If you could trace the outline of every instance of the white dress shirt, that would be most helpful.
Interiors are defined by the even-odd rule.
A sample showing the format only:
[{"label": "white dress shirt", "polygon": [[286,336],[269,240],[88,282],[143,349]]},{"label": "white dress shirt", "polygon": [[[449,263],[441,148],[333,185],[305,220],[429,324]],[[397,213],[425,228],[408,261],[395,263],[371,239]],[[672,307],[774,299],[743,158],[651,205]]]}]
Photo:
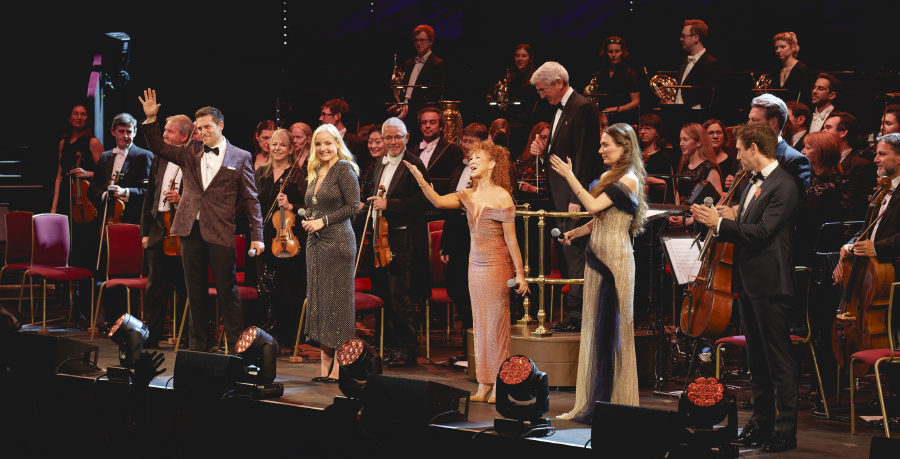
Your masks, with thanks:
[{"label": "white dress shirt", "polygon": [[470,183],[471,179],[471,170],[469,166],[469,159],[464,159],[463,164],[467,166],[463,170],[459,180],[455,188],[455,191],[460,191],[469,188]]},{"label": "white dress shirt", "polygon": [[[551,136],[550,140],[552,140],[554,136],[553,135],[556,131],[557,125],[562,115],[563,109],[566,104],[571,96],[574,92],[573,88],[569,87],[567,91],[563,96],[560,102],[562,106],[561,108],[560,106],[555,114],[553,123],[551,131]],[[548,144],[547,152],[551,151],[550,150],[550,144]]]},{"label": "white dress shirt", "polygon": [[817,107],[812,115],[812,119],[809,131],[810,133],[817,132],[821,131],[823,127],[826,120],[830,117],[830,113],[833,111],[834,107],[833,105],[829,105],[826,109],[820,112]]},{"label": "white dress shirt", "polygon": [[[416,63],[413,68],[410,75],[408,82],[409,86],[415,85],[418,77],[425,63],[432,53],[430,51],[423,56],[415,58]],[[413,90],[415,88],[408,87],[406,91],[405,100],[408,103],[412,96]]]},{"label": "white dress shirt", "polygon": [[[223,162],[227,145],[227,141],[223,136],[221,141],[212,148],[219,148],[218,155],[208,152],[202,153],[201,162],[201,176],[203,183],[202,183],[204,190],[207,188],[218,172]],[[196,219],[199,220],[200,216],[200,211],[198,210]]]},{"label": "white dress shirt", "polygon": [[870,234],[870,238],[874,241],[874,237],[877,233],[878,228],[881,222],[880,218],[886,210],[894,192],[900,183],[900,176],[893,178],[891,185],[891,189],[890,193],[886,195],[882,202],[879,212],[877,221]]},{"label": "white dress shirt", "polygon": [[419,158],[422,161],[427,170],[431,158],[440,139],[440,135],[433,140],[433,141],[429,143],[424,141],[420,142],[420,151]]},{"label": "white dress shirt", "polygon": [[804,130],[802,130],[797,133],[793,134],[792,139],[792,146],[796,145],[800,140],[806,133],[807,132],[804,128]]},{"label": "white dress shirt", "polygon": [[[114,162],[110,178],[110,184],[115,183],[117,172],[120,172],[124,166],[124,163],[132,145],[123,150],[116,147],[111,151],[114,157]],[[128,198],[129,192],[127,188],[124,188],[124,193],[119,195],[118,198],[124,202],[128,202]],[[102,199],[106,199],[107,192],[103,192]]]},{"label": "white dress shirt", "polygon": [[[688,62],[686,66],[681,81],[678,83],[682,85],[692,69],[694,65],[705,52],[705,48],[695,55],[688,56]],[[684,104],[682,97],[682,89],[678,87],[674,104]],[[699,104],[692,107],[693,108],[700,108]]]},{"label": "white dress shirt", "polygon": [[160,190],[160,200],[158,204],[158,212],[164,212],[170,210],[170,205],[167,201],[165,194],[168,191],[174,177],[175,179],[174,190],[179,190],[181,185],[183,175],[179,166],[175,163],[169,162],[165,171],[161,184],[162,188]]},{"label": "white dress shirt", "polygon": [[[383,168],[380,182],[379,183],[379,187],[383,185],[385,189],[389,189],[391,181],[402,161],[406,151],[406,149],[396,156],[391,156],[389,153],[382,157]],[[373,228],[377,228],[378,219],[377,214],[372,220]]]},{"label": "white dress shirt", "polygon": [[843,150],[841,152],[840,162],[843,162],[852,151],[852,148],[847,148],[849,149]]}]

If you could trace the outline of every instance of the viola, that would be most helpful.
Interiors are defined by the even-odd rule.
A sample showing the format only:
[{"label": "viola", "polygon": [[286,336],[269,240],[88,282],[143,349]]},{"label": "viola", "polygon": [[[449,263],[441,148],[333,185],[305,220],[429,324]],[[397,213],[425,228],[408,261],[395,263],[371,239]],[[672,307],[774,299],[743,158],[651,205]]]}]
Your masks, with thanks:
[{"label": "viola", "polygon": [[[731,289],[731,278],[733,262],[733,244],[717,241],[709,230],[700,252],[701,266],[697,276],[692,280],[682,306],[680,322],[682,330],[689,336],[714,340],[722,336],[730,323],[734,295]],[[739,182],[747,175],[741,168],[738,172],[731,188],[722,201],[726,206],[730,205],[731,200]]]},{"label": "viola", "polygon": [[[83,223],[92,221],[96,215],[96,208],[88,197],[89,182],[81,178],[77,175],[72,183],[72,195],[74,198],[74,203],[72,207],[72,218],[75,223]],[[76,155],[75,168],[81,168],[81,153],[77,151]]]},{"label": "viola", "polygon": [[279,210],[273,214],[272,221],[273,225],[276,229],[276,234],[272,241],[272,254],[279,258],[289,258],[297,255],[300,248],[299,242],[293,234],[292,229],[295,224],[295,218],[293,212],[286,212],[284,206],[279,206]]},{"label": "viola", "polygon": [[[890,299],[890,288],[895,279],[895,274],[892,263],[880,263],[876,257],[852,256],[843,259],[843,270],[841,302],[832,329],[832,350],[839,365],[846,371],[852,354],[861,351],[889,347],[889,339],[887,335],[887,311]],[[864,222],[863,231],[856,240],[859,242],[868,240],[873,236],[870,232],[879,218],[878,213],[884,198],[891,186],[891,178],[883,177],[878,182],[879,188],[870,201]],[[864,375],[868,371],[869,365],[859,361],[853,367],[854,375]]]},{"label": "viola", "polygon": [[[107,220],[107,224],[121,224],[121,216],[125,208],[125,204],[122,200],[117,198],[114,202],[110,204],[111,206],[112,213]],[[114,179],[112,180],[112,184],[117,184],[122,174],[121,170],[116,171]]]},{"label": "viola", "polygon": [[[172,224],[174,220],[176,212],[175,206],[170,203],[169,208],[170,209],[163,214],[163,221],[166,235],[163,239],[163,244],[164,254],[168,256],[181,256],[180,240],[179,236],[172,234]],[[176,179],[180,170],[180,166],[176,171],[171,180],[169,186],[168,191],[173,191],[175,187]]]}]

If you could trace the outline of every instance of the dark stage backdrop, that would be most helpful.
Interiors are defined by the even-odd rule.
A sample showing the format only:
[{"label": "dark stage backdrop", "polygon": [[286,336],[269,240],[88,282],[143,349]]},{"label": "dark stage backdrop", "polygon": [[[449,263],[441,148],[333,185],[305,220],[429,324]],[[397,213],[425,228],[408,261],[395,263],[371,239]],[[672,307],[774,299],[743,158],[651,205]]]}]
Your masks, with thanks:
[{"label": "dark stage backdrop", "polygon": [[[345,123],[354,131],[356,125],[383,121],[394,53],[400,63],[414,56],[409,32],[423,22],[435,27],[434,53],[446,61],[451,73],[446,96],[460,101],[464,122],[493,119],[484,102],[489,87],[503,76],[517,43],[532,44],[538,63],[556,59],[570,70],[573,88],[582,91],[590,73],[598,68],[598,48],[605,37],[618,34],[628,42],[632,68],[676,72],[684,55],[678,39],[684,19],[701,18],[711,27],[707,48],[730,71],[766,71],[778,65],[771,39],[778,31],[796,31],[801,48],[799,58],[814,71],[856,71],[840,78],[854,83],[835,105],[876,108],[875,92],[900,91],[875,72],[888,69],[896,80],[899,61],[896,21],[900,14],[900,2],[889,0],[716,1],[686,0],[566,0],[529,4],[520,1],[428,0],[197,2],[168,0],[153,2],[77,2],[53,7],[37,2],[16,2],[8,6],[3,32],[6,94],[11,103],[5,114],[4,146],[29,145],[31,154],[47,158],[42,180],[49,182],[54,174],[59,133],[71,103],[85,96],[90,65],[99,35],[117,30],[131,35],[131,82],[122,93],[110,96],[108,111],[129,111],[140,119],[139,91],[149,86],[158,90],[164,115],[193,112],[202,105],[215,105],[225,113],[225,136],[239,147],[252,150],[252,130],[261,119],[274,118],[275,98],[281,97],[286,122],[303,121],[315,127],[322,101],[343,96],[354,110]],[[874,129],[874,113],[861,117],[866,127]],[[737,105],[727,122],[741,120]]]}]

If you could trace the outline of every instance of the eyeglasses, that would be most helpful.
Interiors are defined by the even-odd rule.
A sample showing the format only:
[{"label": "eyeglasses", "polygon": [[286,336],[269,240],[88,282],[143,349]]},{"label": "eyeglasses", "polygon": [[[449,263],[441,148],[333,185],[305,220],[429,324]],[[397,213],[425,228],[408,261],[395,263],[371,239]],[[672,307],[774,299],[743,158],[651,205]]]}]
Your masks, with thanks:
[{"label": "eyeglasses", "polygon": [[430,41],[429,39],[418,39],[418,38],[413,40],[415,44],[416,43],[424,43]]},{"label": "eyeglasses", "polygon": [[680,37],[682,40],[687,38],[691,36],[698,35],[696,34],[692,34],[684,35],[686,34],[681,34]]},{"label": "eyeglasses", "polygon": [[321,112],[320,115],[322,117],[332,117],[335,115],[331,113]]},{"label": "eyeglasses", "polygon": [[542,97],[549,88],[548,86],[547,88],[537,89],[537,94]]},{"label": "eyeglasses", "polygon": [[714,137],[722,136],[724,132],[720,131],[709,131],[708,134],[709,136]]},{"label": "eyeglasses", "polygon": [[391,142],[392,141],[397,140],[395,141],[400,141],[406,137],[407,136],[401,135],[398,135],[394,136],[385,136],[383,137],[383,141]]}]

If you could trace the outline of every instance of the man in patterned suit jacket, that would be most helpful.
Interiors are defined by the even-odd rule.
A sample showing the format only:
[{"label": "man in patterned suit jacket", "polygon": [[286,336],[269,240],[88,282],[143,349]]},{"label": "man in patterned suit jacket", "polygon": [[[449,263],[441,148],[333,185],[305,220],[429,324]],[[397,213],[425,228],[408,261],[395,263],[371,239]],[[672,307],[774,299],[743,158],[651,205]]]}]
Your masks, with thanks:
[{"label": "man in patterned suit jacket", "polygon": [[242,301],[237,290],[234,245],[236,209],[245,208],[250,222],[252,238],[251,249],[260,252],[264,249],[261,215],[254,178],[253,159],[251,154],[232,145],[223,137],[224,117],[220,111],[212,107],[204,107],[196,112],[195,117],[201,141],[192,140],[183,146],[168,145],[163,141],[156,118],[160,105],[156,103],[156,92],[148,89],[140,100],[147,118],[141,125],[149,145],[163,158],[180,166],[184,172],[183,193],[171,232],[181,237],[182,254],[186,285],[191,306],[190,350],[206,352],[209,348],[209,322],[205,306],[207,296],[207,265],[211,268],[215,282],[227,340],[236,343],[243,328]]}]

